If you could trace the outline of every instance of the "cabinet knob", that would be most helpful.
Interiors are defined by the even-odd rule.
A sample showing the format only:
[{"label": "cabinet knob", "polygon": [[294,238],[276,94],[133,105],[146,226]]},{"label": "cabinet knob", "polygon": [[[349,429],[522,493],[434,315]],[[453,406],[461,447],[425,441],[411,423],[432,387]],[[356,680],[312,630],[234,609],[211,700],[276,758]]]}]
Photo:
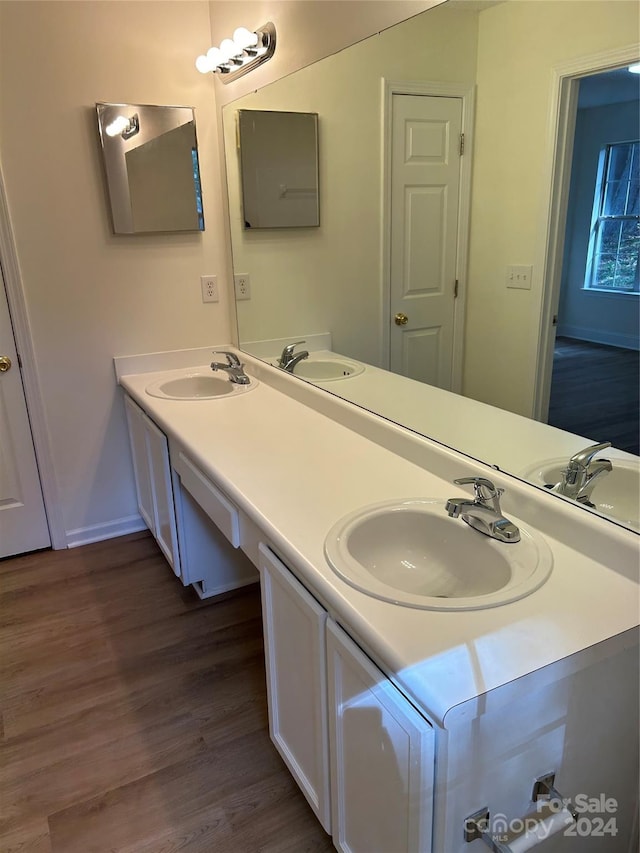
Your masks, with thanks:
[{"label": "cabinet knob", "polygon": [[11,368],[12,364],[11,359],[7,356],[0,356],[0,372],[7,372]]},{"label": "cabinet knob", "polygon": [[408,316],[405,314],[400,312],[395,314],[394,320],[395,324],[399,326],[406,325],[408,322]]}]

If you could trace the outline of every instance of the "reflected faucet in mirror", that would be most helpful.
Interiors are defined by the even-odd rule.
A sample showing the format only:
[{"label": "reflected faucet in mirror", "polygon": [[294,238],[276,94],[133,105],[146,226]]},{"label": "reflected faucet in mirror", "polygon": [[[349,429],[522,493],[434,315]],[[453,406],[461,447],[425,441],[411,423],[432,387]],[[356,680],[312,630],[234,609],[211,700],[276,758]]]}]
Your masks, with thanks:
[{"label": "reflected faucet in mirror", "polygon": [[546,488],[553,492],[564,496],[590,507],[596,506],[591,502],[592,493],[597,481],[613,470],[612,462],[607,459],[594,459],[597,454],[611,447],[611,441],[592,445],[572,456],[566,468],[562,470],[562,479],[556,484],[545,484]]},{"label": "reflected faucet in mirror", "polygon": [[305,350],[294,354],[295,347],[306,343],[305,339],[296,342],[286,345],[283,349],[280,357],[278,361],[278,366],[282,369],[288,372],[293,373],[296,366],[299,362],[309,357],[309,352]]}]

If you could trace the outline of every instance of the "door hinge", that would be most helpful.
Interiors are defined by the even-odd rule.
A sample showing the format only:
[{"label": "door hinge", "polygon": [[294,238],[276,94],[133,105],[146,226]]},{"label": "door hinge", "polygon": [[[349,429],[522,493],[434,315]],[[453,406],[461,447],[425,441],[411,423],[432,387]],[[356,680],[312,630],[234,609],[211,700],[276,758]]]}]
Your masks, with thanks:
[{"label": "door hinge", "polygon": [[462,154],[463,156],[464,152],[465,134],[461,132],[460,137],[460,145],[459,152],[461,156]]},{"label": "door hinge", "polygon": [[559,315],[555,314],[552,319],[552,324],[553,326],[557,326],[558,322],[558,316]]},{"label": "door hinge", "polygon": [[454,285],[454,299],[458,298],[459,288],[459,282],[456,278]]}]

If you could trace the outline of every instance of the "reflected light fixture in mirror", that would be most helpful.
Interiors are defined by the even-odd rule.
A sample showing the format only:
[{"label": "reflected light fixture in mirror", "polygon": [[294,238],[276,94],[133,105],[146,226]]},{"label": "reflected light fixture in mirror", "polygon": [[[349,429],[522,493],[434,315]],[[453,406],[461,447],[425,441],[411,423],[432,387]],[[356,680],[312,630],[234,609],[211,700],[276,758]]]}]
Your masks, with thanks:
[{"label": "reflected light fixture in mirror", "polygon": [[219,46],[212,46],[206,54],[198,56],[195,63],[197,70],[204,74],[211,72],[222,75],[222,80],[226,83],[236,79],[251,71],[272,57],[276,46],[276,35],[275,26],[269,22],[253,32],[243,27],[239,27],[234,31],[233,38],[224,39]]}]

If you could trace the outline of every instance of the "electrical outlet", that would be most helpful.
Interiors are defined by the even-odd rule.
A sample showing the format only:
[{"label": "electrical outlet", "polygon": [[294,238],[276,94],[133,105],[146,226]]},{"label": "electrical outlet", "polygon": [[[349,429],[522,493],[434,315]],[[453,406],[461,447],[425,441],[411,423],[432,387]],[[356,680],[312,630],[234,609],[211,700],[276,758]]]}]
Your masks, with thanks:
[{"label": "electrical outlet", "polygon": [[203,303],[212,302],[219,302],[219,294],[217,280],[217,276],[213,275],[209,275],[207,276],[201,276],[200,279],[201,283],[202,299]]},{"label": "electrical outlet", "polygon": [[531,289],[532,266],[512,265],[506,267],[506,284],[507,288],[524,289]]},{"label": "electrical outlet", "polygon": [[236,300],[249,300],[251,297],[250,282],[250,278],[248,274],[238,274],[234,276],[234,283]]}]

